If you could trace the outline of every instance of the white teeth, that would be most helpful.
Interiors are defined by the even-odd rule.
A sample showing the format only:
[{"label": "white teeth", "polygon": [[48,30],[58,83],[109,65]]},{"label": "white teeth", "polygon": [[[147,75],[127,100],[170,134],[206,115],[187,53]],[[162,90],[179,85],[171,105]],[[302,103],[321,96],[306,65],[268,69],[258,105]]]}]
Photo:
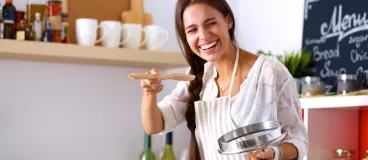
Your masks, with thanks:
[{"label": "white teeth", "polygon": [[217,44],[217,41],[215,41],[213,42],[208,44],[202,45],[200,47],[201,49],[206,50],[212,47]]}]

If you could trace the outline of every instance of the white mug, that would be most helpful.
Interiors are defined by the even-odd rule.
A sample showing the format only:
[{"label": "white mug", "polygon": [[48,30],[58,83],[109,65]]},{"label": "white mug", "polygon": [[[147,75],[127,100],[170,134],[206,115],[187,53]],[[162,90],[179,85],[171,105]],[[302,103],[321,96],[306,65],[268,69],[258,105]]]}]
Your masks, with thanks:
[{"label": "white mug", "polygon": [[147,41],[147,37],[146,35],[142,42],[142,32],[146,32],[144,33],[147,34],[147,31],[143,28],[141,24],[139,24],[127,23],[122,25],[122,39],[125,39],[126,41],[123,45],[123,47],[135,49],[139,49],[139,47],[143,46]]},{"label": "white mug", "polygon": [[147,32],[147,41],[146,46],[148,50],[157,50],[162,49],[167,42],[169,37],[169,32],[165,29],[162,27],[158,25],[149,25],[144,27]]},{"label": "white mug", "polygon": [[[93,46],[97,43],[101,42],[105,37],[106,28],[105,30],[105,28],[98,25],[98,21],[96,19],[86,18],[80,18],[76,20],[76,33],[77,43],[80,45],[89,46]],[[97,30],[99,27],[102,31],[103,29],[102,34],[100,39],[97,39]]]},{"label": "white mug", "polygon": [[[106,37],[102,40],[102,46],[108,47],[111,48],[117,48],[121,45],[125,44],[129,38],[129,32],[125,38],[123,39],[125,40],[121,41],[121,33],[123,28],[121,22],[117,21],[102,21],[100,24],[101,27],[105,28],[105,33]],[[100,30],[101,34],[102,35],[104,31],[102,30]]]}]

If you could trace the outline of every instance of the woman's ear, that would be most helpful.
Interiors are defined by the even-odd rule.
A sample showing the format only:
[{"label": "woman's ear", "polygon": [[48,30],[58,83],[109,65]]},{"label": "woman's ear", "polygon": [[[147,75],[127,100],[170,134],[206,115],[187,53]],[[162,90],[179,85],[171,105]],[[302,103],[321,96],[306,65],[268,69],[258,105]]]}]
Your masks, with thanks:
[{"label": "woman's ear", "polygon": [[226,20],[228,27],[228,29],[231,29],[233,26],[233,21],[230,15],[228,15],[226,16]]}]

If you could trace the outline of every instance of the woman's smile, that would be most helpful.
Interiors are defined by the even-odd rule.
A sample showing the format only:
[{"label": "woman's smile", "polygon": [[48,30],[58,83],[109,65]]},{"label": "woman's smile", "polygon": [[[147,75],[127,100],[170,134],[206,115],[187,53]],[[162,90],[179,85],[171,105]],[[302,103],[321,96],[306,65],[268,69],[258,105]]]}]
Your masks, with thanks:
[{"label": "woman's smile", "polygon": [[214,41],[203,43],[200,45],[199,46],[200,52],[206,54],[211,54],[215,52],[217,48],[219,42],[218,40],[214,40]]}]

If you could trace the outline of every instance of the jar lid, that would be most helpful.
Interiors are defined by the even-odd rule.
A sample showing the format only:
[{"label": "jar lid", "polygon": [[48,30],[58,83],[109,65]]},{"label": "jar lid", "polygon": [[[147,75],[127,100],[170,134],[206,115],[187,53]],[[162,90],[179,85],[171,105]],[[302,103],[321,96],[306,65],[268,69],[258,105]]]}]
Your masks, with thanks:
[{"label": "jar lid", "polygon": [[342,74],[338,76],[338,80],[344,80],[342,81],[351,80],[356,80],[357,78],[357,76],[352,74]]},{"label": "jar lid", "polygon": [[336,154],[341,155],[349,155],[353,152],[351,150],[345,149],[336,149],[335,152]]},{"label": "jar lid", "polygon": [[303,76],[303,81],[304,81],[308,83],[320,81],[320,77],[308,76],[304,77]]}]

